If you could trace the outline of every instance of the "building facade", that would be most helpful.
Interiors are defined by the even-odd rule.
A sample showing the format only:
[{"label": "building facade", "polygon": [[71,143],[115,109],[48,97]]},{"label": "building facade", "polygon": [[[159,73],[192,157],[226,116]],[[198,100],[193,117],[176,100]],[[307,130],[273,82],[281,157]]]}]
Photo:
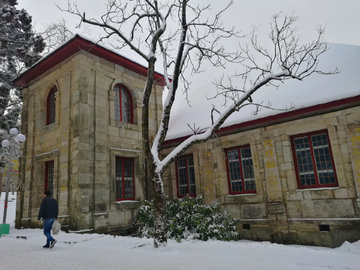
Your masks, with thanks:
[{"label": "building facade", "polygon": [[[21,130],[28,137],[22,150],[20,181],[18,187],[18,195],[16,221],[16,228],[36,226],[37,215],[44,190],[50,189],[59,204],[59,220],[64,226],[73,231],[88,230],[110,232],[125,229],[136,220],[136,211],[146,197],[147,189],[143,167],[144,162],[141,149],[141,115],[142,93],[146,78],[146,68],[77,35],[65,44],[14,80],[16,84],[23,86],[24,103]],[[161,75],[156,73],[156,78],[160,82],[154,87],[150,107],[150,137],[154,134],[160,119],[162,107],[162,96]]]},{"label": "building facade", "polygon": [[[258,240],[289,244],[299,244],[335,247],[346,241],[354,242],[360,239],[360,95],[334,103],[314,107],[270,117],[240,125],[230,126],[221,130],[216,137],[204,143],[193,146],[170,168],[164,178],[166,190],[170,197],[182,197],[188,194],[192,196],[203,195],[205,203],[220,202],[222,210],[239,219],[238,229],[241,239]],[[178,138],[167,142],[169,149],[164,149],[164,154],[184,138]]]},{"label": "building facade", "polygon": [[[59,203],[59,218],[64,227],[73,231],[91,230],[97,232],[117,233],[126,232],[136,220],[137,209],[145,199],[151,199],[141,147],[141,101],[143,88],[146,80],[146,68],[79,36],[75,37],[14,80],[15,84],[24,87],[24,105],[21,132],[28,136],[21,153],[16,220],[16,227],[37,227],[37,216],[44,190],[50,189]],[[169,198],[201,195],[208,204],[218,201],[222,210],[239,219],[238,230],[242,239],[335,247],[346,241],[360,240],[360,85],[355,79],[348,89],[352,87],[350,95],[302,108],[225,126],[209,141],[193,146],[170,166],[163,176],[165,191]],[[154,135],[158,127],[162,111],[162,74],[156,74],[156,80],[150,106],[150,136]],[[165,155],[186,138],[176,134],[168,139],[162,152]],[[185,110],[180,110],[175,120],[186,117]],[[191,118],[196,118],[197,113],[192,113]]]}]

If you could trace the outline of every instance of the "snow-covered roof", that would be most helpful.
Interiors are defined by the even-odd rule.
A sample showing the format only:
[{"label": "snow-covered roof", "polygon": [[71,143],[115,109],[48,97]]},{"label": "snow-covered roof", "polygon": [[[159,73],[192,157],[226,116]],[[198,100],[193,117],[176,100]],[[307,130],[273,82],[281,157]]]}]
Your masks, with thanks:
[{"label": "snow-covered roof", "polygon": [[[319,70],[328,71],[333,71],[336,67],[341,71],[339,74],[327,75],[313,74],[302,81],[294,80],[288,80],[278,88],[272,87],[264,87],[257,91],[252,97],[254,102],[266,104],[271,103],[273,108],[283,109],[288,108],[294,105],[293,113],[308,108],[317,108],[316,105],[325,104],[336,105],[331,102],[355,97],[356,102],[360,103],[360,46],[337,44],[327,44],[331,49],[320,57]],[[223,104],[224,100],[221,96],[216,99],[206,99],[216,93],[215,86],[208,79],[206,84],[189,92],[190,107],[183,96],[178,96],[175,102],[171,116],[167,138],[168,141],[191,135],[192,132],[188,125],[205,129],[211,125],[211,110],[214,104],[219,111],[224,110]],[[284,111],[276,110],[263,109],[256,115],[253,114],[255,108],[251,106],[247,106],[230,116],[223,125],[222,128],[229,128],[241,124],[246,125],[274,116],[285,115]],[[208,78],[214,79],[205,72],[204,82]]]}]

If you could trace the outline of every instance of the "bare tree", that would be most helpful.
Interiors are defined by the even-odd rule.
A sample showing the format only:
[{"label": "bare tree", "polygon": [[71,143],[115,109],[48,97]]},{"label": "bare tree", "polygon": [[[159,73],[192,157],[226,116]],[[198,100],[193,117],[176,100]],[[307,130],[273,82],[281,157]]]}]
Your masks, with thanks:
[{"label": "bare tree", "polygon": [[44,53],[46,54],[50,52],[51,52],[71,38],[74,34],[70,31],[64,18],[60,18],[57,22],[53,22],[45,26],[45,28],[43,32],[39,33],[43,38],[47,46],[46,47]]},{"label": "bare tree", "polygon": [[[45,53],[45,55],[53,51],[74,36],[74,34],[70,29],[67,22],[63,17],[56,22],[52,22],[44,26],[44,30],[42,32],[38,33],[42,37],[46,44],[45,51],[44,49],[43,56]],[[91,33],[88,27],[83,27],[82,35],[83,34],[87,36],[91,36]]]},{"label": "bare tree", "polygon": [[[292,26],[296,18],[275,16],[273,22],[270,36],[273,46],[268,50],[258,44],[255,32],[251,35],[252,39],[251,47],[266,60],[266,64],[260,65],[248,47],[240,48],[239,52],[228,52],[222,44],[240,35],[234,28],[226,29],[220,21],[221,15],[230,7],[232,1],[210,19],[204,16],[211,6],[190,6],[190,0],[174,0],[170,3],[163,4],[156,0],[140,0],[128,1],[124,4],[115,0],[109,0],[107,13],[98,20],[86,17],[86,14],[79,11],[76,5],[68,5],[67,11],[80,17],[81,22],[104,28],[105,34],[102,39],[116,37],[117,41],[110,44],[119,49],[128,46],[146,61],[148,70],[146,84],[144,88],[142,100],[142,130],[143,152],[149,165],[149,176],[152,180],[155,211],[155,232],[154,243],[155,247],[166,245],[167,240],[166,227],[166,202],[162,179],[162,174],[176,158],[194,144],[205,141],[212,137],[230,115],[244,106],[252,103],[251,95],[262,87],[289,79],[296,79],[301,80],[317,71],[318,57],[328,49],[322,39],[324,29],[319,29],[317,39],[309,44],[299,44]],[[228,62],[237,63],[245,68],[244,72],[235,76],[244,78],[246,87],[240,88],[225,85],[224,80],[219,80],[216,84],[220,89],[219,94],[232,101],[223,112],[218,114],[217,118],[212,120],[212,125],[204,131],[198,132],[196,127],[192,128],[194,134],[184,141],[162,160],[160,156],[160,151],[167,135],[171,111],[174,104],[176,92],[183,87],[186,91],[190,85],[184,74],[185,69],[190,69],[194,72],[200,72],[202,65],[206,60],[215,66],[223,66]],[[164,102],[161,124],[152,142],[149,137],[149,99],[153,88],[155,64],[158,55],[163,59],[163,72],[168,92]],[[257,73],[255,79],[250,80],[249,74]],[[175,26],[169,27],[175,22]]]}]

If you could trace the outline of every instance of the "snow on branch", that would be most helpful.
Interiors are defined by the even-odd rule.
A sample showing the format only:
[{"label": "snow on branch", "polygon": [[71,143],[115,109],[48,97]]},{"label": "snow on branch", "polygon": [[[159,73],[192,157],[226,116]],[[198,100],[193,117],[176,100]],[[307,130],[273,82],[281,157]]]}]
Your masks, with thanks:
[{"label": "snow on branch", "polygon": [[[268,49],[259,44],[255,29],[251,34],[251,46],[240,47],[243,55],[239,64],[245,71],[227,77],[227,83],[224,76],[214,83],[219,90],[217,95],[213,98],[221,96],[225,97],[226,109],[222,112],[215,121],[213,112],[217,111],[214,107],[211,112],[211,119],[212,125],[204,132],[200,134],[194,129],[193,135],[188,138],[179,145],[163,160],[161,165],[165,167],[191,146],[197,143],[205,141],[212,137],[230,115],[236,111],[238,111],[245,106],[251,105],[255,106],[254,114],[257,114],[261,108],[274,109],[271,104],[265,105],[261,103],[254,103],[250,96],[261,88],[271,85],[277,86],[278,81],[283,83],[290,79],[302,80],[315,73],[328,75],[338,73],[337,68],[329,72],[318,70],[319,57],[328,50],[326,43],[323,40],[324,29],[319,27],[317,39],[309,43],[300,44],[299,39],[296,35],[296,29],[292,26],[298,19],[293,16],[280,16],[280,14],[274,16],[269,36],[272,42],[272,48]],[[240,88],[232,81],[232,77],[241,78],[243,82]],[[291,106],[288,110],[294,108],[293,104]],[[232,100],[229,104],[226,100]]]},{"label": "snow on branch", "polygon": [[[225,67],[226,63],[230,62],[234,63],[240,61],[240,56],[238,52],[228,52],[223,45],[224,41],[233,37],[238,38],[239,34],[234,27],[228,29],[223,26],[220,20],[222,14],[232,5],[232,1],[226,5],[224,9],[214,15],[213,19],[207,19],[203,13],[208,10],[211,6],[191,6],[188,1],[180,1],[178,7],[178,16],[181,27],[166,39],[159,40],[160,47],[164,62],[163,66],[167,77],[171,77],[171,82],[168,82],[168,95],[165,100],[164,105],[164,111],[160,127],[156,136],[153,146],[158,153],[166,137],[170,119],[170,114],[181,79],[185,93],[191,85],[184,75],[185,70],[190,68],[192,72],[201,72],[201,67],[205,60],[214,66]],[[171,44],[176,41],[178,42],[178,46],[173,53]]]},{"label": "snow on branch", "polygon": [[[291,79],[302,80],[315,73],[327,75],[339,73],[337,68],[328,72],[318,70],[319,57],[328,50],[326,43],[323,40],[324,28],[318,28],[318,33],[316,39],[308,43],[300,44],[299,37],[296,35],[297,29],[292,25],[299,19],[294,16],[282,16],[282,14],[276,14],[273,18],[269,35],[272,47],[268,48],[259,43],[256,27],[252,31],[250,37],[251,44],[239,47],[243,54],[243,60],[240,64],[244,71],[227,77],[222,76],[214,85],[218,88],[218,92],[213,98],[223,96],[225,100],[224,104],[227,105],[228,99],[237,103],[239,96],[246,92],[246,89],[257,85],[266,78],[272,78],[266,81],[266,85],[278,87],[279,83],[283,83],[287,80]],[[239,77],[242,81],[241,87],[234,85],[233,79],[239,79]],[[250,94],[248,102],[252,102]],[[273,75],[278,72],[276,76]]]},{"label": "snow on branch", "polygon": [[[240,47],[236,52],[228,51],[224,44],[231,43],[241,37],[238,31],[234,27],[226,28],[221,21],[221,17],[231,6],[233,1],[228,2],[223,9],[209,17],[206,12],[210,10],[210,5],[191,5],[191,0],[173,0],[169,3],[163,4],[156,0],[134,0],[123,3],[119,0],[109,0],[107,12],[99,19],[89,18],[78,10],[77,6],[68,4],[67,11],[80,17],[81,22],[102,28],[105,33],[102,38],[116,37],[110,41],[116,50],[128,46],[140,56],[147,61],[147,79],[145,83],[142,100],[141,117],[142,147],[144,157],[148,165],[148,173],[152,183],[155,208],[155,235],[154,244],[156,248],[166,242],[166,204],[163,183],[161,178],[164,171],[175,159],[196,143],[205,141],[214,136],[216,132],[231,114],[250,104],[254,104],[251,95],[261,88],[270,85],[275,85],[288,79],[294,79],[301,80],[314,73],[331,74],[338,72],[322,72],[317,69],[319,56],[328,50],[322,39],[323,33],[323,28],[318,29],[318,39],[306,44],[300,44],[299,39],[295,34],[296,30],[292,25],[298,18],[276,15],[271,25],[270,37],[273,47],[267,50],[259,43],[255,28],[251,35],[251,46]],[[205,61],[216,67],[224,67],[229,63],[239,65],[244,71],[229,77],[230,85],[226,84],[223,77],[215,83],[219,90],[219,94],[232,101],[227,107],[224,112],[215,114],[216,108],[211,111],[212,125],[205,131],[193,126],[193,135],[185,140],[161,160],[160,153],[168,131],[171,112],[174,104],[177,90],[181,89],[186,92],[190,86],[190,79],[185,76],[186,69],[192,73],[201,73],[204,66]],[[163,107],[162,117],[155,138],[151,142],[149,121],[150,99],[154,86],[155,63],[158,57],[163,59],[163,70],[167,91]],[[231,83],[233,78],[243,78],[243,84]],[[264,105],[257,103],[255,113]]]}]

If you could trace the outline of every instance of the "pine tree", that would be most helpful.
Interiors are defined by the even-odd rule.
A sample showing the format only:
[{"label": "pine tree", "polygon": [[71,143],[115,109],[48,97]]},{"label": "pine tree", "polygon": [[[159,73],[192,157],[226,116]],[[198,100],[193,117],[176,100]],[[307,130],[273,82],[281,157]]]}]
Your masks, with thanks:
[{"label": "pine tree", "polygon": [[19,10],[16,8],[17,0],[0,0],[0,129],[8,130],[17,124],[21,109],[22,96],[20,90],[11,83],[11,79],[15,77],[22,69],[30,66],[40,59],[40,53],[44,50],[45,46],[43,39],[40,35],[36,35],[32,30],[32,19],[25,9]]},{"label": "pine tree", "polygon": [[[29,67],[41,58],[39,54],[45,49],[45,43],[40,35],[36,35],[32,30],[32,18],[24,9],[20,10],[16,9],[17,0],[0,0],[0,142],[4,139],[8,137],[8,132],[11,127],[19,127],[19,121],[22,104],[22,94],[20,89],[12,84],[11,79],[21,72],[23,68]],[[5,165],[4,160],[0,161],[0,175]],[[2,158],[5,150],[0,146],[0,155]],[[18,151],[18,147],[13,146],[11,150]],[[0,180],[0,191],[2,186]]]}]

